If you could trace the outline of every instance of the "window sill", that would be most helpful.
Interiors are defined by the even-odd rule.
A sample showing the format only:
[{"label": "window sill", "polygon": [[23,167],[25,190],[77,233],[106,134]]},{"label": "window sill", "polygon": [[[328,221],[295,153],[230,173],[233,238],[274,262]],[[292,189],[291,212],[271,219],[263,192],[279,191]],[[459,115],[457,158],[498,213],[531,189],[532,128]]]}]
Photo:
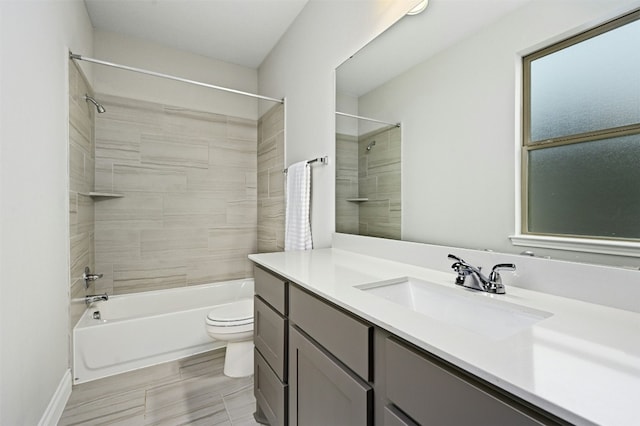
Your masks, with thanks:
[{"label": "window sill", "polygon": [[573,251],[592,253],[634,257],[640,257],[640,242],[632,242],[609,240],[587,239],[579,238],[525,235],[518,235],[513,235],[509,237],[513,245],[520,246],[534,247]]}]

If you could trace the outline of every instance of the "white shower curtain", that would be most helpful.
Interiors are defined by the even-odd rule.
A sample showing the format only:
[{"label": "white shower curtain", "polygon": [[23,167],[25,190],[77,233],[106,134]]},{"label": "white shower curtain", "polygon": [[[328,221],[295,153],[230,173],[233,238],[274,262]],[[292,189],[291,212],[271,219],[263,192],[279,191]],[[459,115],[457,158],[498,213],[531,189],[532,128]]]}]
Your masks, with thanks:
[{"label": "white shower curtain", "polygon": [[285,251],[296,250],[305,250],[312,249],[312,241],[310,219],[311,183],[311,166],[305,161],[292,164],[287,170],[286,189],[286,208],[285,231]]}]

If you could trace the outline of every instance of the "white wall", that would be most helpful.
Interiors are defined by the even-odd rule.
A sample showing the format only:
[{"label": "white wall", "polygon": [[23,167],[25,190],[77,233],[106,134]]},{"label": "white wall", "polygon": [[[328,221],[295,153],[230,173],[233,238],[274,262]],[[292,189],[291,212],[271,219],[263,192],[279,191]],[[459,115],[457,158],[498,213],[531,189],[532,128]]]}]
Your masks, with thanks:
[{"label": "white wall", "polygon": [[[509,252],[520,252],[526,248],[512,246],[508,238],[515,230],[516,148],[519,142],[519,103],[516,98],[520,92],[518,70],[521,55],[532,51],[638,6],[639,1],[623,0],[559,0],[555,1],[536,0],[421,64],[376,90],[362,97],[359,104],[359,114],[367,116],[382,117],[403,122],[403,239],[435,244]],[[555,258],[625,265],[633,264],[627,259],[606,259],[602,256],[534,249],[537,254],[549,254]]]},{"label": "white wall", "polygon": [[259,68],[259,88],[261,93],[276,97],[286,97],[286,164],[326,155],[330,156],[330,166],[313,166],[312,229],[315,248],[331,246],[331,235],[335,229],[335,167],[335,68],[342,62],[406,13],[417,1],[405,0],[376,0],[360,1],[310,0],[295,21]]},{"label": "white wall", "polygon": [[[139,39],[105,31],[96,31],[94,37],[94,54],[96,59],[144,69],[252,93],[257,93],[258,81],[257,70],[213,59]],[[96,93],[104,93],[126,97],[250,119],[258,119],[258,103],[254,98],[223,92],[217,90],[99,65],[91,64],[94,75],[94,89]]]},{"label": "white wall", "polygon": [[[357,96],[341,93],[336,93],[336,111],[354,115],[358,115],[358,100]],[[359,136],[359,120],[351,117],[340,116],[336,116],[336,133],[354,136]]]},{"label": "white wall", "polygon": [[37,425],[68,368],[69,249],[68,229],[67,126],[68,48],[92,52],[92,30],[83,2],[79,0],[4,1],[0,2],[0,55],[2,59],[0,70],[0,142],[0,263],[1,399],[0,425]]}]

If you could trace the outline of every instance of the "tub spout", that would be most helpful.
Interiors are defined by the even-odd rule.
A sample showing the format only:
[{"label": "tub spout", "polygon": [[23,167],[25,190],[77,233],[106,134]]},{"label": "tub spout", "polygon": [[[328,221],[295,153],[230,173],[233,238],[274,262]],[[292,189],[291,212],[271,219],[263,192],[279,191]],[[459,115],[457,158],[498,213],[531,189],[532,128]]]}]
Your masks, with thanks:
[{"label": "tub spout", "polygon": [[100,301],[107,301],[109,297],[107,293],[103,293],[105,294],[97,295],[89,295],[85,296],[85,303],[88,305],[95,302]]}]

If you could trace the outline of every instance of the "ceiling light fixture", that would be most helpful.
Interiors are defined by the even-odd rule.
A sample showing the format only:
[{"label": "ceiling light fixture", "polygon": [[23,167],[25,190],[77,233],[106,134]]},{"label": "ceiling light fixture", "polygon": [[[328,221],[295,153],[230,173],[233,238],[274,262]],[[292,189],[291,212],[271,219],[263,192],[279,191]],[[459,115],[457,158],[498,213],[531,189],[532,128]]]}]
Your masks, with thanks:
[{"label": "ceiling light fixture", "polygon": [[406,15],[416,15],[422,12],[427,8],[428,4],[428,0],[423,0],[418,4],[406,13],[408,14]]}]

